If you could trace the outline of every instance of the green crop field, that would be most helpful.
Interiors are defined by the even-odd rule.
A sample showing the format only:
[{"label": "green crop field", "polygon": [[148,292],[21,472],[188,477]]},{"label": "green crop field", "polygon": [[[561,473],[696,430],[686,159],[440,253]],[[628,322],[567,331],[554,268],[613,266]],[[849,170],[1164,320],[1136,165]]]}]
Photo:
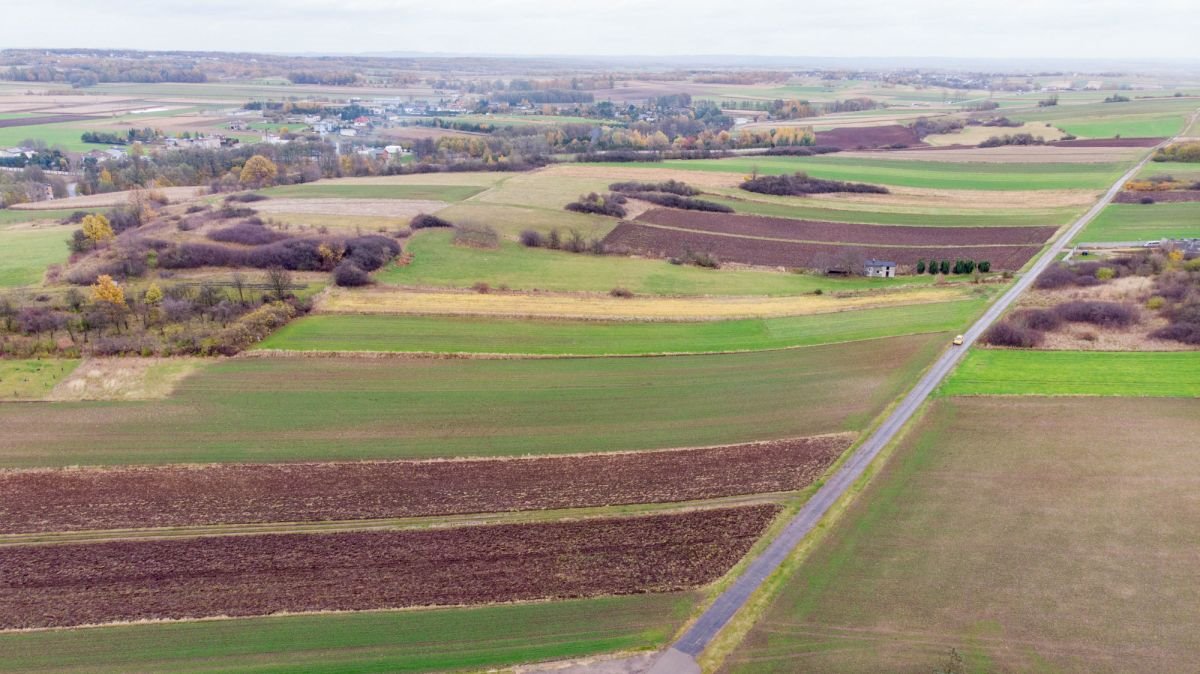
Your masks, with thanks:
[{"label": "green crop field", "polygon": [[447,287],[468,287],[477,282],[487,282],[493,287],[507,286],[513,289],[608,292],[615,287],[623,287],[640,294],[689,295],[746,295],[777,296],[807,294],[819,289],[825,292],[910,285],[930,285],[936,279],[928,276],[870,279],[861,277],[834,279],[821,276],[759,271],[702,269],[694,266],[676,266],[664,261],[628,257],[583,255],[542,249],[528,249],[514,242],[503,241],[498,249],[488,250],[451,245],[451,232],[431,231],[413,237],[405,248],[415,257],[409,266],[390,265],[376,274],[378,281],[396,284]]},{"label": "green crop field", "polygon": [[1100,352],[973,349],[940,389],[941,396],[972,395],[1047,395],[1189,397],[1200,397],[1200,352]]},{"label": "green crop field", "polygon": [[272,197],[291,198],[341,198],[435,200],[454,202],[460,201],[483,191],[483,187],[464,185],[426,185],[404,184],[387,185],[377,184],[353,184],[321,183],[314,183],[276,187],[262,190],[262,194]]},{"label": "green crop field", "polygon": [[[1190,670],[1200,649],[1200,585],[1194,583],[1195,523],[1200,516],[1194,485],[1200,462],[1195,439],[1200,433],[1200,401],[1153,399],[956,398],[938,400],[910,432],[880,473],[784,585],[780,595],[722,670],[735,673],[812,672],[1162,672]],[[966,660],[960,670],[947,667],[951,647]]]},{"label": "green crop field", "polygon": [[233,359],[214,363],[182,381],[167,400],[113,403],[40,403],[0,407],[0,466],[239,461],[264,461],[545,454],[711,445],[861,429],[917,375],[947,343],[945,333],[742,354],[667,357],[511,360],[310,358]]},{"label": "green crop field", "polygon": [[85,152],[96,149],[102,149],[109,146],[81,142],[81,134],[90,129],[79,126],[78,122],[60,123],[6,127],[0,128],[0,147],[10,147],[19,145],[27,139],[39,140],[43,141],[50,147],[61,146],[70,151],[76,151]]},{"label": "green crop field", "polygon": [[437,317],[383,315],[312,315],[289,324],[261,343],[258,348],[307,351],[362,351],[560,355],[631,355],[665,353],[705,353],[789,348],[919,333],[959,331],[984,307],[984,299],[859,310],[796,317],[693,323],[650,323],[578,321],[495,320]]},{"label": "green crop field", "polygon": [[1134,242],[1170,238],[1189,238],[1200,237],[1200,202],[1184,202],[1180,203],[1161,203],[1148,205],[1136,204],[1112,204],[1106,207],[1096,219],[1089,224],[1077,238],[1077,242]]},{"label": "green crop field", "polygon": [[[68,209],[24,210],[20,209],[0,209],[0,228],[10,224],[30,222],[38,222],[60,220],[69,216],[76,211]],[[77,209],[81,210],[93,210],[91,209]]]},{"label": "green crop field", "polygon": [[1064,189],[1097,189],[1107,187],[1121,175],[1123,165],[1114,163],[1045,163],[1039,164],[1017,163],[969,163],[849,158],[833,156],[801,157],[771,157],[757,156],[699,161],[691,160],[671,160],[654,163],[639,163],[638,167],[665,167],[682,170],[731,172],[748,175],[755,171],[761,174],[784,174],[802,171],[819,178],[921,188],[999,190]]},{"label": "green crop field", "polygon": [[1150,161],[1138,174],[1138,178],[1143,179],[1148,177],[1169,175],[1176,180],[1183,182],[1200,182],[1200,164],[1176,162],[1158,162]]},{"label": "green crop field", "polygon": [[5,228],[0,224],[0,288],[38,284],[41,281],[48,265],[65,262],[68,257],[67,241],[73,226],[49,226],[34,228]]},{"label": "green crop field", "polygon": [[662,594],[453,609],[368,612],[150,624],[0,634],[0,672],[127,672],[136,671],[281,673],[298,671],[329,674],[340,672],[424,672],[433,670],[468,669],[473,671],[536,661],[581,657],[602,652],[651,649],[665,642],[696,601],[692,594]]},{"label": "green crop field", "polygon": [[1125,137],[1167,137],[1180,133],[1190,114],[1199,106],[1195,100],[1166,98],[1151,100],[1137,100],[1125,103],[1092,103],[1080,105],[1062,105],[1015,112],[1008,115],[1012,119],[1022,121],[1048,122],[1070,133],[1087,138],[1111,138],[1118,135]]},{"label": "green crop field", "polygon": [[0,401],[27,400],[34,400],[45,397],[58,383],[69,375],[79,364],[79,360],[67,359],[48,359],[46,360],[0,360]]},{"label": "green crop field", "polygon": [[701,198],[730,206],[738,212],[769,216],[824,221],[871,224],[960,227],[990,227],[1060,225],[1071,221],[1084,209],[1071,207],[997,210],[926,209],[878,206],[848,202],[821,201],[794,197],[778,197],[768,200],[757,194],[750,198],[744,191],[740,196],[730,190],[725,193],[736,198],[706,196]]}]

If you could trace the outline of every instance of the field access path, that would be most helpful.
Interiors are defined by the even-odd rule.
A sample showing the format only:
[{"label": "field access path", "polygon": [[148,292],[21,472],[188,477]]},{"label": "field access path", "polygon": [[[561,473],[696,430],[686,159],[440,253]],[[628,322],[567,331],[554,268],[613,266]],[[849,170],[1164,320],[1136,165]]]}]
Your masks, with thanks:
[{"label": "field access path", "polygon": [[[706,609],[695,622],[656,662],[649,674],[679,674],[701,671],[695,660],[771,574],[775,572],[792,552],[817,525],[828,510],[841,498],[885,447],[889,445],[982,333],[987,330],[1057,257],[1071,242],[1115,197],[1130,180],[1149,162],[1155,151],[1178,138],[1183,132],[1155,147],[1131,169],[1120,177],[1094,205],[1053,242],[1031,266],[964,334],[964,344],[945,351],[884,421],[797,513],[777,537],[746,568],[745,572]],[[1188,129],[1200,116],[1198,109],[1183,128]]]}]

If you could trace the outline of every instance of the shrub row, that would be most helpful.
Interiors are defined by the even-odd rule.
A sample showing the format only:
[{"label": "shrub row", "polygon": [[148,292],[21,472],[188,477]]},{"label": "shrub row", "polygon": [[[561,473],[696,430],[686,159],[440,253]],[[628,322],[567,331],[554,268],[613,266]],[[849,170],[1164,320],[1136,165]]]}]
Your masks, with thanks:
[{"label": "shrub row", "polygon": [[748,179],[740,185],[741,189],[757,193],[773,195],[788,195],[797,196],[811,194],[844,192],[855,193],[869,193],[886,194],[889,190],[883,186],[813,178],[802,172],[798,172],[794,175],[760,176]]},{"label": "shrub row", "polygon": [[207,234],[207,238],[214,241],[252,246],[264,245],[290,238],[288,234],[275,230],[269,229],[256,222],[246,221],[228,227],[211,231]]},{"label": "shrub row", "polygon": [[579,199],[566,205],[565,209],[573,212],[590,213],[621,218],[627,214],[623,205],[627,200],[623,195],[616,193],[609,193],[602,196],[593,192],[586,195],[581,195]]},{"label": "shrub row", "polygon": [[642,192],[634,195],[636,198],[662,206],[679,209],[726,213],[733,213],[734,209],[726,205],[704,200],[681,196],[672,193]]},{"label": "shrub row", "polygon": [[204,266],[265,268],[278,267],[294,271],[328,271],[340,261],[329,255],[327,250],[344,250],[341,260],[350,260],[366,272],[380,268],[401,251],[399,244],[390,238],[378,235],[367,235],[343,240],[317,239],[290,239],[248,248],[234,248],[218,244],[196,243],[182,243],[163,251],[158,257],[158,265],[167,269],[195,268]]},{"label": "shrub row", "polygon": [[702,191],[674,179],[660,182],[650,182],[638,181],[618,182],[608,185],[611,191],[629,194],[649,192],[662,193],[668,193],[686,197],[699,195]]}]

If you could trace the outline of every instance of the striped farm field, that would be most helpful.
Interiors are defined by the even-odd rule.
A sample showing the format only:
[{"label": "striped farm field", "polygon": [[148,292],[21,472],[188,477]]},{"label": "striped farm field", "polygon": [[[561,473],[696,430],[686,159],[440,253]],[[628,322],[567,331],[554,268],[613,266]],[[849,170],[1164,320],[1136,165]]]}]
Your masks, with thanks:
[{"label": "striped farm field", "polygon": [[1150,397],[1200,397],[1200,352],[1104,352],[973,349],[940,389],[942,396],[979,395],[1133,396]]},{"label": "striped farm field", "polygon": [[1118,163],[1083,164],[1079,163],[987,163],[967,164],[952,162],[846,158],[825,155],[814,157],[742,157],[701,161],[689,160],[672,160],[645,164],[646,168],[661,167],[692,171],[713,171],[748,175],[756,171],[760,174],[785,174],[801,171],[818,178],[910,187],[989,190],[1068,189],[1102,189],[1119,177],[1125,165]]},{"label": "striped farm field", "polygon": [[560,355],[633,355],[663,353],[704,353],[788,348],[918,333],[954,331],[964,327],[984,306],[985,300],[977,299],[789,317],[709,322],[620,322],[502,319],[385,315],[334,314],[312,315],[290,323],[260,344],[258,348],[303,351],[354,351]]},{"label": "striped farm field", "polygon": [[1181,202],[1177,203],[1135,204],[1111,204],[1075,238],[1079,242],[1136,242],[1159,239],[1200,237],[1200,202]]},{"label": "striped farm field", "polygon": [[784,350],[734,354],[672,357],[505,360],[332,358],[283,357],[218,361],[183,380],[166,400],[131,402],[76,402],[0,405],[0,466],[43,466],[484,456],[594,452],[715,445],[861,430],[945,347],[945,332]]}]

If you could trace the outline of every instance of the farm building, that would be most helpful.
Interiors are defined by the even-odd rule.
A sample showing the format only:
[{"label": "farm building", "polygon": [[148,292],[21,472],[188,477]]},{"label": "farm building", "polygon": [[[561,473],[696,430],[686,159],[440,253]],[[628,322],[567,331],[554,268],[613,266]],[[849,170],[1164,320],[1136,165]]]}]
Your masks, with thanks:
[{"label": "farm building", "polygon": [[896,276],[896,263],[893,261],[887,261],[875,259],[870,259],[865,262],[864,267],[864,274],[869,277],[890,278]]}]

